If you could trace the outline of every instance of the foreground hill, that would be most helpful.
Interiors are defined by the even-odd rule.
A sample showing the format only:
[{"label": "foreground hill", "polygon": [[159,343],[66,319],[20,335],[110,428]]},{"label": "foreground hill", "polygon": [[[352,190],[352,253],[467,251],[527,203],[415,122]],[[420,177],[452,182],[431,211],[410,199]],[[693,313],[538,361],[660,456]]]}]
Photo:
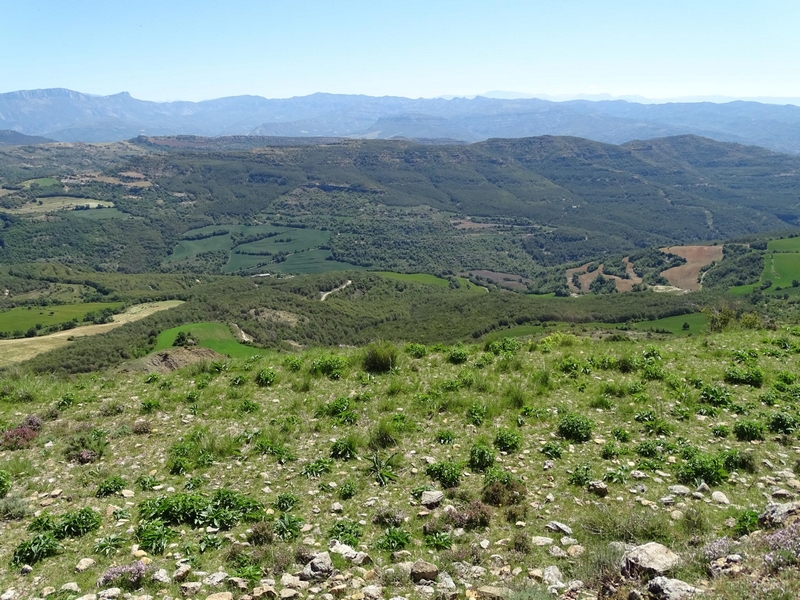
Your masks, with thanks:
[{"label": "foreground hill", "polygon": [[[796,525],[790,525],[800,488],[796,464],[799,331],[795,328],[760,329],[756,315],[743,315],[730,331],[665,341],[550,333],[528,340],[500,339],[484,346],[379,346],[298,353],[269,353],[238,360],[206,358],[176,371],[89,374],[65,381],[16,373],[0,380],[0,529],[0,586],[20,597],[76,597],[86,593],[170,596],[231,592],[233,596],[306,597],[327,594],[370,598],[456,596],[539,598],[627,598],[635,590],[677,589],[701,588],[709,599],[788,598],[798,594]],[[177,365],[166,358],[148,364]]]},{"label": "foreground hill", "polygon": [[42,135],[62,141],[106,142],[127,139],[141,134],[152,135],[190,134],[211,136],[247,134],[292,137],[367,137],[446,138],[471,142],[497,137],[527,137],[544,135],[575,136],[616,144],[632,140],[687,134],[702,135],[718,140],[755,144],[782,152],[800,153],[800,107],[752,102],[643,104],[623,101],[576,101],[556,102],[538,99],[456,98],[450,100],[322,94],[285,99],[267,99],[251,95],[196,102],[161,103],[138,100],[126,93],[98,96],[62,89],[20,91],[0,94],[0,127],[35,135]]}]

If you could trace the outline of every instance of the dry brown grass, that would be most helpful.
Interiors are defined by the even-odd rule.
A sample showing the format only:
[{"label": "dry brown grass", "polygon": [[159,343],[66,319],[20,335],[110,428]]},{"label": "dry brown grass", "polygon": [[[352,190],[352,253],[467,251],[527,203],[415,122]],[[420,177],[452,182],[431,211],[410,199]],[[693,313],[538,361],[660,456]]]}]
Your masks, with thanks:
[{"label": "dry brown grass", "polygon": [[721,260],[723,253],[723,246],[677,246],[662,248],[662,252],[668,252],[682,257],[688,260],[685,264],[665,270],[661,273],[672,285],[681,289],[695,291],[701,289],[702,285],[698,280],[698,276],[702,267],[716,260]]}]

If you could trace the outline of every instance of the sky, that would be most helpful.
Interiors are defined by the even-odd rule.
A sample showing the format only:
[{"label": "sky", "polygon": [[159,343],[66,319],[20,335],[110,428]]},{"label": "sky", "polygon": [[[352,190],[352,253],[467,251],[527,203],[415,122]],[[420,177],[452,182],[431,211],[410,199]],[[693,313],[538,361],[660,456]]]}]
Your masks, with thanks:
[{"label": "sky", "polygon": [[800,1],[796,0],[484,0],[219,0],[0,0],[0,91],[62,87],[101,96],[126,91],[137,98],[156,101],[199,100],[246,94],[283,98],[319,92],[416,97],[467,96],[498,90],[555,96],[598,94],[654,98],[759,97],[800,97]]}]

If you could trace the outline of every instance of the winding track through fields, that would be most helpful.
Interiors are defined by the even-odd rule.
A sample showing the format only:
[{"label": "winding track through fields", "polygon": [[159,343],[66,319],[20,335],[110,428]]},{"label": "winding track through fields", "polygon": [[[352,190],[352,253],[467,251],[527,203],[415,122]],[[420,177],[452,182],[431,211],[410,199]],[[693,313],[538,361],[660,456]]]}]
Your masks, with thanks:
[{"label": "winding track through fields", "polygon": [[0,368],[30,359],[40,354],[69,344],[72,338],[101,334],[112,330],[124,324],[138,320],[160,311],[175,307],[184,302],[176,300],[150,303],[136,305],[131,307],[124,312],[114,316],[113,322],[105,324],[84,326],[47,335],[31,338],[23,338],[8,340],[0,340]]}]

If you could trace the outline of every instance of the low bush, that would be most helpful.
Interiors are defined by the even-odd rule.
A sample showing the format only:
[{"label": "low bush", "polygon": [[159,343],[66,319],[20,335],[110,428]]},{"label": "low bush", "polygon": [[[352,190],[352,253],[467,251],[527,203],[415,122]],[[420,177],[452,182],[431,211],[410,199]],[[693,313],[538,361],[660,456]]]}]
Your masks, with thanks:
[{"label": "low bush", "polygon": [[493,466],[495,461],[495,455],[491,448],[484,443],[475,443],[470,450],[469,465],[470,469],[476,472],[482,472]]},{"label": "low bush", "polygon": [[453,488],[459,486],[462,473],[462,468],[460,464],[450,461],[445,461],[429,465],[426,469],[426,474],[434,480],[438,482],[445,488]]},{"label": "low bush", "polygon": [[369,373],[375,373],[380,374],[389,372],[397,365],[397,350],[395,346],[388,342],[370,344],[366,349],[363,361],[363,369]]},{"label": "low bush", "polygon": [[582,415],[572,414],[566,414],[559,422],[557,428],[558,435],[566,440],[578,443],[582,443],[590,440],[593,428],[593,423],[589,418]]},{"label": "low bush", "polygon": [[763,423],[756,421],[738,421],[734,426],[733,431],[738,441],[745,441],[764,440],[764,427]]},{"label": "low bush", "polygon": [[8,471],[0,470],[0,500],[6,497],[11,488],[12,480],[11,475]]},{"label": "low bush", "polygon": [[99,485],[95,495],[99,498],[102,497],[106,497],[120,492],[124,488],[125,482],[120,476],[112,476],[103,480]]}]

